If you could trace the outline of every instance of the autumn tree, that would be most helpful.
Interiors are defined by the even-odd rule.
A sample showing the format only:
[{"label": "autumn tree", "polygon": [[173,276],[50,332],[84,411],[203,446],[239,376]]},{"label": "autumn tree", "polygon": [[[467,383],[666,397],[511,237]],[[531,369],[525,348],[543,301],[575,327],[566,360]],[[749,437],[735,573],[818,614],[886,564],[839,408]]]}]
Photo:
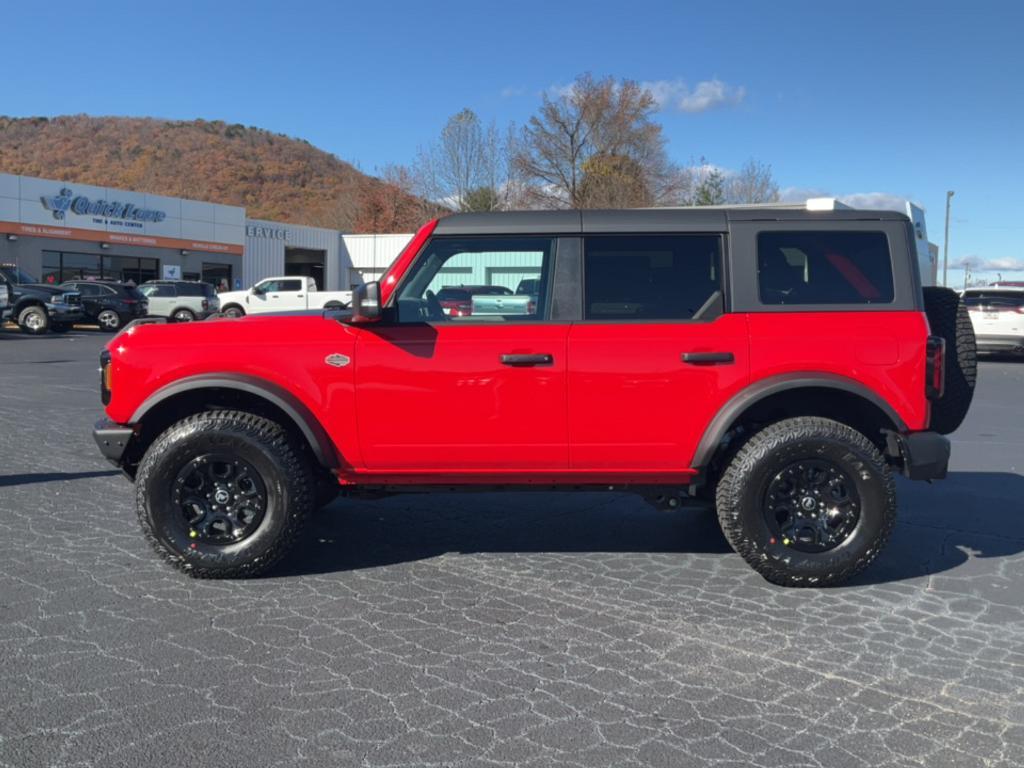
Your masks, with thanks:
[{"label": "autumn tree", "polygon": [[726,201],[730,203],[743,204],[772,203],[780,200],[779,188],[773,177],[771,166],[751,158],[734,174],[728,178],[725,187],[725,193]]},{"label": "autumn tree", "polygon": [[415,231],[424,221],[424,212],[418,199],[409,192],[412,185],[409,170],[401,166],[392,165],[385,167],[380,184],[365,189],[359,200],[358,212],[354,224],[355,231],[361,233],[402,233]]},{"label": "autumn tree", "polygon": [[556,96],[544,95],[539,113],[531,118],[523,130],[521,142],[515,153],[515,165],[529,185],[536,202],[547,207],[593,207],[614,200],[619,206],[653,204],[670,198],[674,179],[671,165],[667,159],[661,126],[652,119],[657,106],[652,94],[633,81],[608,78],[597,80],[585,73]]},{"label": "autumn tree", "polygon": [[474,111],[464,109],[448,119],[437,140],[420,149],[412,170],[417,194],[423,198],[458,211],[483,211],[498,210],[506,206],[510,184],[509,139],[500,134],[495,124],[484,125]]}]

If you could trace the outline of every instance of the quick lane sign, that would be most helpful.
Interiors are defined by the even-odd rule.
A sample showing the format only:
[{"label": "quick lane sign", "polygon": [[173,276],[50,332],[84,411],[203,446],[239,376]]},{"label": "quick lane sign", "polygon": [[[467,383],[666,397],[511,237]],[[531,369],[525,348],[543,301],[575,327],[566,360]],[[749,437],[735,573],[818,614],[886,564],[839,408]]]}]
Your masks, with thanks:
[{"label": "quick lane sign", "polygon": [[78,215],[94,216],[131,222],[162,222],[166,217],[166,213],[160,210],[140,208],[130,203],[102,200],[93,200],[83,195],[75,196],[69,188],[62,188],[58,195],[40,197],[44,208],[51,211],[55,220],[65,220],[68,211]]}]

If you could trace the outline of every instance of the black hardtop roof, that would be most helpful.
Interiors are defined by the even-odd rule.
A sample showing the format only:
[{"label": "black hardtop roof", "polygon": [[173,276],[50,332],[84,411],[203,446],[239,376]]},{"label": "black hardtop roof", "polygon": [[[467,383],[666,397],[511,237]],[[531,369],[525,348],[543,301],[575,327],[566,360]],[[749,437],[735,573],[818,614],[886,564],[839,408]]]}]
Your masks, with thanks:
[{"label": "black hardtop roof", "polygon": [[166,285],[183,284],[203,284],[210,285],[203,280],[165,279],[152,279],[144,282],[143,285],[149,285],[162,284]]},{"label": "black hardtop roof", "polygon": [[819,221],[823,222],[858,221],[909,220],[905,214],[896,211],[841,208],[827,211],[808,211],[804,204],[792,205],[774,205],[687,207],[636,209],[619,209],[518,211],[475,213],[456,213],[441,219],[435,231],[439,235],[531,234],[536,235],[586,233],[674,232],[726,232],[730,221]]}]

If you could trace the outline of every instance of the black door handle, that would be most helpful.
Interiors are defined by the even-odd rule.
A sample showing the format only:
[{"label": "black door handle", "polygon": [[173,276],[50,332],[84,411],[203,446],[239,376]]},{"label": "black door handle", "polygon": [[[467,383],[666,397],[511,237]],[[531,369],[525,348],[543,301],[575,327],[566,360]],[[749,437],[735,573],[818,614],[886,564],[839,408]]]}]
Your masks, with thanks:
[{"label": "black door handle", "polygon": [[688,352],[682,354],[681,358],[683,362],[696,365],[719,364],[730,364],[735,362],[733,352]]},{"label": "black door handle", "polygon": [[553,355],[549,354],[503,354],[501,357],[501,364],[511,366],[525,366],[548,365],[553,364]]}]

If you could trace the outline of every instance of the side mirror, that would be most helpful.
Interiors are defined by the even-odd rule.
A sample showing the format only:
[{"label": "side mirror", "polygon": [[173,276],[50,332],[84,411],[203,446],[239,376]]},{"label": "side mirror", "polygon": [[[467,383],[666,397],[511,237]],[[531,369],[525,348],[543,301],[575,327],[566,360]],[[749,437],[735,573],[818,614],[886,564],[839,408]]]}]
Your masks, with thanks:
[{"label": "side mirror", "polygon": [[263,292],[262,291],[259,287],[258,285],[255,285],[250,288],[249,292],[254,295],[258,295]]},{"label": "side mirror", "polygon": [[358,323],[374,322],[379,320],[381,316],[380,295],[380,283],[375,281],[358,286],[353,294],[351,322]]}]

